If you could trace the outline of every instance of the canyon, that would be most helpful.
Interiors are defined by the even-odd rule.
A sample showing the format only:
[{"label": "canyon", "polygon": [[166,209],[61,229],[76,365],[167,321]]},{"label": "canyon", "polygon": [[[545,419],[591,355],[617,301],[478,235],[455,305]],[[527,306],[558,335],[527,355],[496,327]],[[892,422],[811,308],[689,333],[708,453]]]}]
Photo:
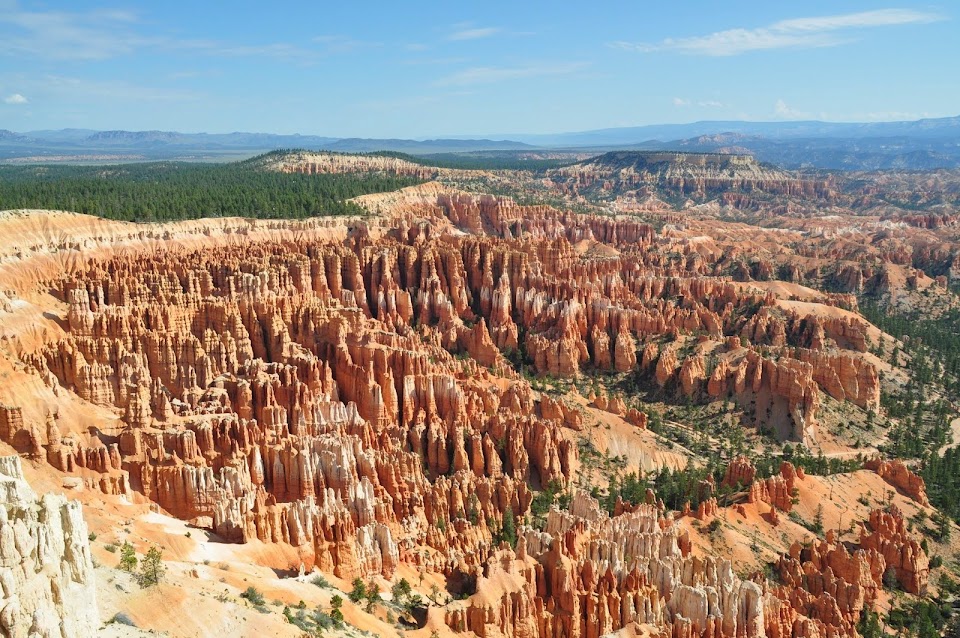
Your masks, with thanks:
[{"label": "canyon", "polygon": [[[289,606],[321,593],[307,579],[320,573],[344,593],[356,578],[389,586],[404,577],[429,598],[427,582],[439,589],[405,635],[550,636],[855,637],[862,610],[889,602],[887,571],[902,591],[921,597],[930,589],[932,561],[909,517],[934,514],[923,479],[900,460],[881,458],[882,431],[859,426],[883,411],[884,390],[906,372],[876,352],[897,342],[859,313],[864,290],[914,305],[947,292],[959,272],[954,223],[907,219],[899,226],[860,210],[838,215],[783,214],[784,198],[824,207],[846,206],[841,187],[830,178],[807,179],[737,156],[620,154],[553,170],[544,180],[554,194],[603,202],[606,193],[647,201],[647,215],[581,212],[454,187],[464,174],[394,158],[301,154],[284,157],[272,170],[308,174],[374,171],[437,180],[394,192],[357,197],[367,216],[290,220],[217,219],[153,224],[114,222],[66,212],[0,212],[0,446],[4,494],[0,623],[9,636],[44,634],[57,614],[72,617],[62,636],[88,636],[98,624],[91,557],[117,562],[87,531],[78,500],[105,539],[170,543],[172,579],[221,581],[234,595],[247,585],[197,558],[216,545],[291,582],[277,597]],[[653,488],[632,501],[614,493],[618,479],[698,464],[693,442],[733,430],[750,433],[749,455],[724,448],[722,480],[704,477],[687,507],[669,507]],[[767,446],[815,450],[829,458],[869,457],[860,469],[816,476],[785,459],[767,476],[755,461]],[[134,617],[144,629],[171,630],[139,603],[111,592],[106,603]],[[382,635],[397,635],[393,622],[348,603],[349,621]],[[726,421],[709,435],[685,407],[714,411]],[[33,499],[20,460],[45,491],[71,494]],[[757,216],[755,225],[720,217],[716,206]],[[686,442],[667,440],[663,423],[677,421]],[[567,496],[566,506],[538,504],[552,489]],[[136,518],[185,532],[176,541]],[[42,536],[51,548],[27,561]],[[801,523],[823,517],[820,534]],[[677,209],[667,191],[691,199]]]}]

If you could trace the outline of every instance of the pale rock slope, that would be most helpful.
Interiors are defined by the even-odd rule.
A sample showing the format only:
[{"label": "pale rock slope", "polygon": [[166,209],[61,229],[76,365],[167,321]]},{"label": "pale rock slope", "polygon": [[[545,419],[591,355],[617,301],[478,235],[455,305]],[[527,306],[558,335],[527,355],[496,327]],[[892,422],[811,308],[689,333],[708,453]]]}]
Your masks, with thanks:
[{"label": "pale rock slope", "polygon": [[81,505],[60,495],[48,494],[38,498],[25,480],[19,456],[0,457],[0,585],[2,592],[0,603],[0,635],[11,638],[39,637],[48,638],[78,638],[95,635],[98,623],[93,568],[86,524],[83,518]]}]

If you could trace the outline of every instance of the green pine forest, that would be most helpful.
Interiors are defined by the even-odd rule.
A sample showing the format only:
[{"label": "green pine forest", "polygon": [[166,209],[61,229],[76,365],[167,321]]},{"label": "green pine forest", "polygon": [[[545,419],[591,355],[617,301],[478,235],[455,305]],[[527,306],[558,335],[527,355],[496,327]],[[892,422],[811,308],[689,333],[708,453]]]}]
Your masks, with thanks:
[{"label": "green pine forest", "polygon": [[66,210],[116,220],[146,222],[232,216],[273,219],[300,218],[323,215],[353,215],[365,213],[362,208],[346,200],[364,194],[391,191],[420,183],[413,178],[379,174],[300,175],[265,171],[260,168],[265,155],[243,161],[220,164],[165,162],[88,166],[67,165],[45,166],[0,166],[0,210],[27,208]]},{"label": "green pine forest", "polygon": [[[960,448],[950,447],[941,453],[941,449],[949,442],[949,431],[952,412],[947,405],[960,402],[960,310],[951,309],[934,318],[918,312],[903,313],[891,312],[870,299],[862,299],[859,309],[868,320],[905,344],[902,352],[888,345],[877,350],[878,355],[905,363],[910,373],[909,382],[899,395],[881,395],[881,402],[889,415],[900,418],[901,424],[890,432],[890,443],[883,451],[892,457],[919,460],[919,473],[925,479],[929,499],[942,513],[960,523]],[[942,395],[936,399],[931,395],[930,388],[941,387]]]}]

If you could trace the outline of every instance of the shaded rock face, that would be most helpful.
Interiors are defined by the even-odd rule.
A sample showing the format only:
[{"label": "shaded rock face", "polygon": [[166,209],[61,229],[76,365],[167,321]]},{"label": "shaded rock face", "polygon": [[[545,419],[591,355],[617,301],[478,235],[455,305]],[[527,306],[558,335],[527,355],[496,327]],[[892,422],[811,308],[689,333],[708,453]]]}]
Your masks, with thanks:
[{"label": "shaded rock face", "polygon": [[94,576],[87,531],[79,503],[58,495],[48,494],[39,499],[24,480],[19,457],[0,457],[0,589],[0,635],[12,638],[25,638],[29,636],[55,636],[65,638],[84,638],[95,635],[99,625],[95,593]]}]

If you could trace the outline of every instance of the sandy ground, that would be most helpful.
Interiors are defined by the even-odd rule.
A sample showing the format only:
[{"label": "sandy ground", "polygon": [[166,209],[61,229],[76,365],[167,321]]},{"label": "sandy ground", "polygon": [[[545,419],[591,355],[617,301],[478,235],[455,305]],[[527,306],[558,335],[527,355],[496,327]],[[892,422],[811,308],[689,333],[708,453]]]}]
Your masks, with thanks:
[{"label": "sandy ground", "polygon": [[565,437],[576,443],[582,439],[588,439],[600,453],[612,457],[620,457],[624,460],[617,466],[623,473],[655,471],[667,467],[678,469],[685,467],[693,454],[681,446],[667,442],[648,430],[641,429],[614,414],[590,406],[586,398],[579,394],[572,394],[567,396],[583,409],[583,430],[579,432],[565,428],[562,432]]}]

